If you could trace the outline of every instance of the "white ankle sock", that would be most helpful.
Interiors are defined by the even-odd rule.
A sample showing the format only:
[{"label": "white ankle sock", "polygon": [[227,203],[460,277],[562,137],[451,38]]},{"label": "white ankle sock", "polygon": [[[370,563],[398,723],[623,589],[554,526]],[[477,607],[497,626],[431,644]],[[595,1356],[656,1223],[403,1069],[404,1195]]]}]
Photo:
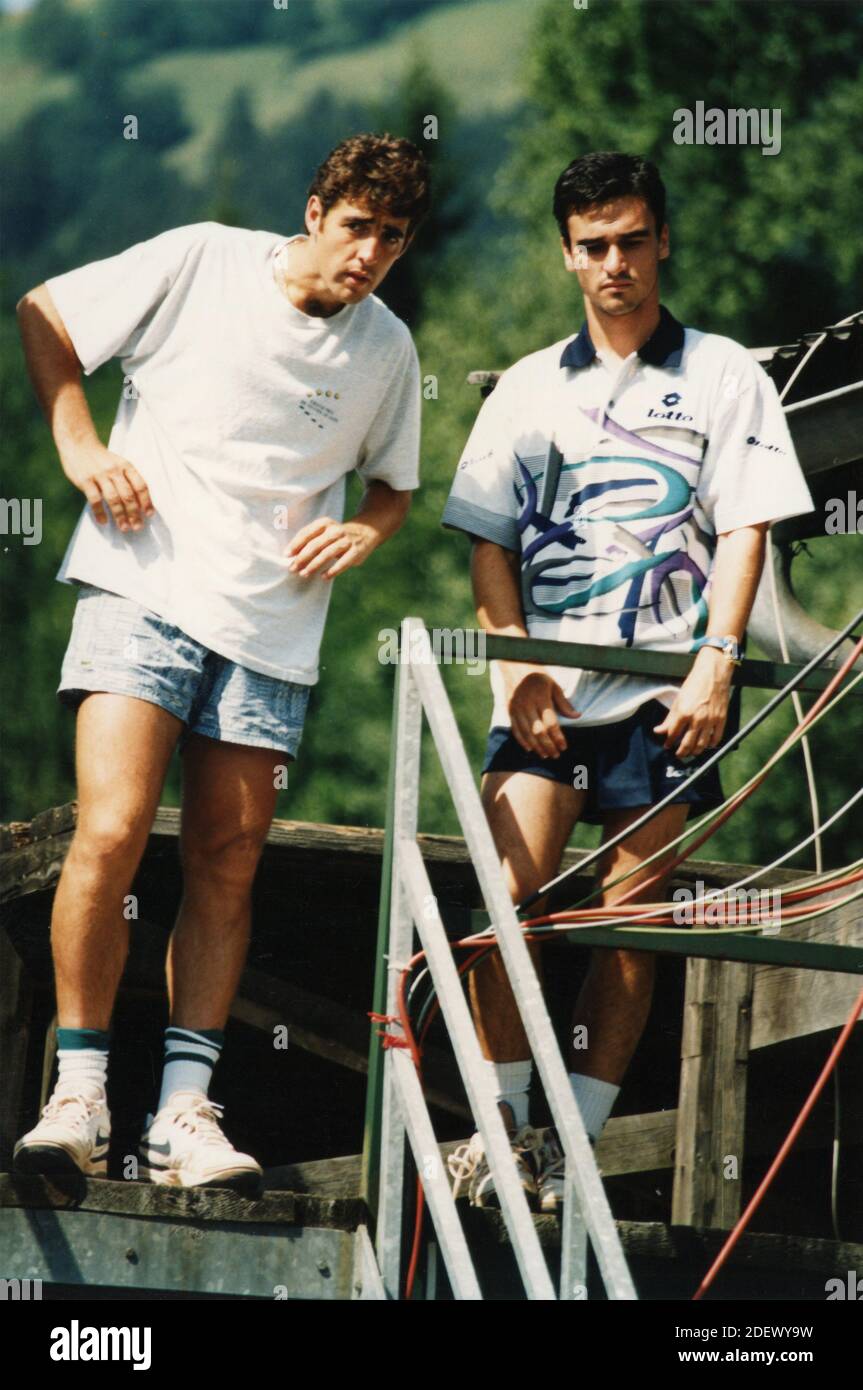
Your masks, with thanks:
[{"label": "white ankle sock", "polygon": [[58,1072],[57,1089],[63,1091],[84,1089],[88,1095],[106,1091],[107,1065],[108,1059],[107,1054],[94,1051],[77,1051],[70,1054],[58,1054]]},{"label": "white ankle sock", "polygon": [[87,1094],[105,1091],[108,1064],[109,1032],[105,1030],[57,1028],[58,1090],[65,1091],[84,1089]]},{"label": "white ankle sock", "polygon": [[529,1092],[532,1075],[532,1059],[527,1060],[503,1063],[486,1060],[486,1064],[490,1069],[498,1101],[504,1101],[511,1107],[515,1124],[518,1130],[529,1122]]},{"label": "white ankle sock", "polygon": [[586,1129],[590,1137],[597,1141],[621,1088],[618,1086],[584,1074],[573,1072],[568,1077]]}]

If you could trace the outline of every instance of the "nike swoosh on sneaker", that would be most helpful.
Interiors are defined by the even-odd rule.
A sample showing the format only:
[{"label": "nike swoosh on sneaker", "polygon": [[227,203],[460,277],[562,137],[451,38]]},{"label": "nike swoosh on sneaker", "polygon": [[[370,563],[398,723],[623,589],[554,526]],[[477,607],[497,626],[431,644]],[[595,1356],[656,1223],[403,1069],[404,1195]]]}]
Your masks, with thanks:
[{"label": "nike swoosh on sneaker", "polygon": [[161,1153],[167,1155],[171,1154],[171,1145],[170,1141],[162,1143],[156,1143],[151,1140],[141,1144],[141,1148],[151,1152]]}]

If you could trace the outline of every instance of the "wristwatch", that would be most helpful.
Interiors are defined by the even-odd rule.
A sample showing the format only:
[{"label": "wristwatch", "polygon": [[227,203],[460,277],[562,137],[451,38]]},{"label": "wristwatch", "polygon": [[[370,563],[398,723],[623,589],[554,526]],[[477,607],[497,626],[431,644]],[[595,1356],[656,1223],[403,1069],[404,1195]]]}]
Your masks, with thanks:
[{"label": "wristwatch", "polygon": [[713,647],[721,651],[732,664],[738,665],[742,663],[742,657],[737,639],[731,635],[722,637],[718,636],[703,637],[696,640],[693,647],[696,651],[705,646]]}]

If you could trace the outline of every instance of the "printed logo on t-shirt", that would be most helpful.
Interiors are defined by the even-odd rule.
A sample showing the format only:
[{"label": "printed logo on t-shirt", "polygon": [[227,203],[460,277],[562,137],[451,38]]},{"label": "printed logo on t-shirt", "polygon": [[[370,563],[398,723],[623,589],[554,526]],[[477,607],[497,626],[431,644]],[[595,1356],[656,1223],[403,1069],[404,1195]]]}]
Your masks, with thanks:
[{"label": "printed logo on t-shirt", "polygon": [[487,450],[484,454],[477,456],[463,458],[458,465],[458,470],[464,470],[471,466],[484,462],[493,457],[493,450]]},{"label": "printed logo on t-shirt", "polygon": [[647,411],[647,417],[679,422],[688,422],[693,420],[693,415],[673,408],[681,399],[679,393],[672,392],[666,394],[662,399],[662,405],[668,409],[660,410],[650,407]]},{"label": "printed logo on t-shirt", "polygon": [[340,399],[340,393],[329,389],[317,388],[307,391],[304,399],[299,402],[299,410],[315,425],[320,429],[324,429],[327,422],[338,423],[339,417],[330,402]]},{"label": "printed logo on t-shirt", "polygon": [[786,454],[786,450],[775,444],[766,442],[753,435],[749,435],[746,441],[747,445],[762,448],[768,451],[782,454]]}]

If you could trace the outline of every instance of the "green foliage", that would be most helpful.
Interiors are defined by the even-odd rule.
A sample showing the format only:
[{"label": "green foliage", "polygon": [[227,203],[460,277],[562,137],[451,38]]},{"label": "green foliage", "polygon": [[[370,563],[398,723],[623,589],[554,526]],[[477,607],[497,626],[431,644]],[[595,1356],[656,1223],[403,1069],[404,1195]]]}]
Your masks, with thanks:
[{"label": "green foliage", "polygon": [[71,8],[66,0],[38,0],[21,20],[19,41],[22,55],[33,59],[52,69],[69,72],[85,59],[90,39],[90,30],[86,18],[78,11]]},{"label": "green foliage", "polygon": [[450,92],[420,53],[414,53],[390,100],[372,113],[372,128],[412,140],[425,154],[431,168],[432,206],[416,233],[408,253],[395,264],[381,289],[380,295],[392,310],[413,328],[418,325],[426,287],[432,283],[441,261],[442,250],[471,220],[465,191],[467,183],[464,161],[453,149],[450,135],[459,125],[459,113]]},{"label": "green foliage", "polygon": [[[91,10],[93,31],[108,34],[118,64],[131,65],[168,51],[184,48],[210,50],[288,39],[295,51],[304,54],[338,50],[375,38],[426,9],[440,0],[318,0],[293,0],[278,9],[271,0],[207,0],[204,4],[166,0],[99,0]],[[40,0],[40,4],[60,9],[62,0]]]},{"label": "green foliage", "polygon": [[[18,294],[45,275],[44,267],[50,265],[55,272],[111,253],[186,219],[192,203],[179,178],[163,165],[162,156],[189,133],[176,91],[150,84],[132,94],[103,51],[96,52],[81,69],[78,82],[69,96],[36,108],[2,143],[7,224],[6,252],[11,261],[10,280]],[[132,112],[138,121],[137,139],[126,139],[126,116]],[[101,94],[97,103],[92,96],[94,87]]]},{"label": "green foliage", "polygon": [[308,186],[314,172],[331,148],[350,132],[364,127],[367,113],[359,105],[341,100],[328,91],[315,92],[295,118],[262,132],[254,118],[248,89],[242,88],[234,92],[223,121],[206,157],[202,209],[205,217],[237,225],[303,231]]},{"label": "green foliage", "polygon": [[[592,149],[636,150],[657,162],[668,188],[672,256],[666,267],[665,295],[674,301],[678,316],[750,343],[783,341],[848,312],[847,291],[861,280],[863,253],[852,204],[863,179],[863,158],[858,135],[863,98],[863,12],[857,6],[793,0],[754,5],[730,0],[694,5],[690,1],[593,0],[586,12],[553,3],[540,6],[530,58],[529,100],[514,151],[496,190],[497,207],[525,229],[520,262],[532,293],[513,310],[531,322],[545,315],[550,342],[568,332],[570,307],[560,296],[554,262],[558,233],[550,211],[554,181],[569,161]],[[699,100],[707,107],[781,109],[782,147],[779,156],[766,156],[755,146],[674,144],[674,111],[694,108]]]}]

